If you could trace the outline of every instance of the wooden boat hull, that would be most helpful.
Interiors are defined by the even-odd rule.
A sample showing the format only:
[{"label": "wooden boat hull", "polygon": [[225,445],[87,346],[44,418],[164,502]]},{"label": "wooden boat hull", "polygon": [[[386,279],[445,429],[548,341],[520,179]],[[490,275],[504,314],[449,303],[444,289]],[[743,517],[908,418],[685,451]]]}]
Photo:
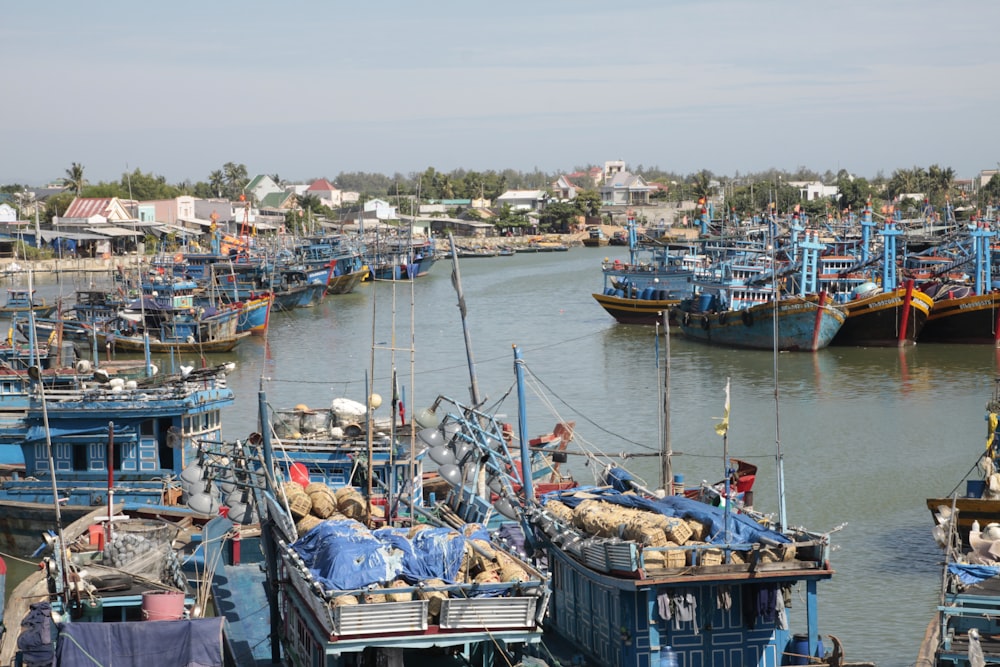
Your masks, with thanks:
[{"label": "wooden boat hull", "polygon": [[[27,557],[43,544],[43,534],[45,529],[55,527],[55,516],[52,503],[39,503],[8,501],[0,501],[0,551],[21,557]],[[93,505],[72,505],[60,507],[60,512],[63,523],[72,523],[96,511]]]},{"label": "wooden boat hull", "polygon": [[[663,312],[669,313],[680,304],[680,299],[644,299],[594,293],[592,296],[618,323],[629,324],[654,325],[663,322]],[[677,324],[673,320],[671,324]]]},{"label": "wooden boat hull", "polygon": [[[775,347],[774,334],[774,304],[767,303],[750,307],[741,311],[726,311],[719,313],[689,312],[683,311],[679,313],[680,327],[686,337],[704,342],[728,347],[771,350]],[[777,348],[782,351],[815,351],[827,347],[844,323],[846,316],[840,308],[830,305],[820,306],[816,298],[786,297],[777,303],[778,329]]]},{"label": "wooden boat hull", "polygon": [[981,295],[972,294],[949,299],[947,295],[935,300],[921,335],[921,341],[966,344],[987,344],[1000,345],[1000,292],[991,292]]},{"label": "wooden boat hull", "polygon": [[357,286],[361,282],[366,279],[368,272],[367,268],[362,269],[348,274],[332,276],[327,285],[326,294],[346,294],[352,292]]},{"label": "wooden boat hull", "polygon": [[[187,352],[196,354],[201,353],[219,353],[232,351],[241,340],[252,334],[248,331],[239,333],[233,336],[205,342],[163,341],[150,338],[149,343],[149,348],[152,353]],[[145,351],[145,342],[142,337],[125,337],[116,335],[114,343],[115,352],[136,352],[141,353]],[[107,334],[98,333],[98,346],[103,349],[107,346]]]},{"label": "wooden boat hull", "polygon": [[[839,345],[889,347],[911,345],[915,344],[925,325],[934,302],[930,296],[918,290],[911,290],[907,311],[907,288],[901,287],[889,293],[883,293],[841,304],[846,314],[846,320],[830,344]],[[905,320],[906,326],[905,333],[900,330]]]}]

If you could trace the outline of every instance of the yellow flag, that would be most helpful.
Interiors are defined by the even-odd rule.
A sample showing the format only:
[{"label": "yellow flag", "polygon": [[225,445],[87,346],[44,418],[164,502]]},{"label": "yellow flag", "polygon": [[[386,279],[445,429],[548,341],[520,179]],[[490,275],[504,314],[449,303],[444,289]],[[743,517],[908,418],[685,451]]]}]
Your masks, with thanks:
[{"label": "yellow flag", "polygon": [[990,412],[987,417],[988,423],[988,432],[986,442],[986,448],[988,451],[993,444],[998,423],[998,416],[995,412]]},{"label": "yellow flag", "polygon": [[725,436],[728,430],[729,424],[730,402],[730,388],[728,380],[725,390],[725,400],[724,415],[719,423],[715,425],[715,432],[720,436]]}]

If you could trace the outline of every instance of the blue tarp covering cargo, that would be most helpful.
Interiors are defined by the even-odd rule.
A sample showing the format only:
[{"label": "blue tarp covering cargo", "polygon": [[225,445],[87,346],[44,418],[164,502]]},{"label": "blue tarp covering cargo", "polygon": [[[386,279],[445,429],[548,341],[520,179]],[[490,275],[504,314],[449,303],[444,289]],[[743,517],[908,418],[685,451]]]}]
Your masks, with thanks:
[{"label": "blue tarp covering cargo", "polygon": [[100,664],[122,667],[150,667],[154,665],[170,665],[180,667],[219,667],[223,666],[222,617],[189,620],[106,623],[65,623],[59,625],[60,633],[57,642],[57,663],[62,667],[93,667],[96,663],[93,656],[98,656]]},{"label": "blue tarp covering cargo", "polygon": [[632,494],[623,494],[613,489],[590,487],[575,489],[571,492],[553,492],[543,497],[543,503],[551,499],[559,501],[572,508],[589,498],[626,507],[657,512],[666,516],[696,520],[709,527],[707,542],[720,545],[726,543],[727,521],[728,517],[729,544],[786,543],[792,541],[778,532],[765,528],[746,515],[728,512],[723,509],[681,496],[669,496],[655,500]]},{"label": "blue tarp covering cargo", "polygon": [[409,540],[406,531],[383,529],[369,532],[355,521],[326,521],[311,530],[292,545],[314,577],[328,590],[355,590],[378,584],[384,584],[401,576],[411,584],[428,579],[440,579],[448,583],[455,583],[465,546],[465,538],[453,530],[445,528],[429,528],[418,532]]}]

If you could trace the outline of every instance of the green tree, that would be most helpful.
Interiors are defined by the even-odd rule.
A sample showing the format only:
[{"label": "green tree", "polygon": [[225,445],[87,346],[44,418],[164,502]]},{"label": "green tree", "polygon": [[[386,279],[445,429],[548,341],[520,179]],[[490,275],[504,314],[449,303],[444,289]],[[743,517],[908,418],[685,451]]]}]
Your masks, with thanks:
[{"label": "green tree", "polygon": [[539,219],[539,227],[543,230],[557,232],[567,232],[577,223],[581,213],[580,208],[571,202],[554,202],[549,204],[540,212]]},{"label": "green tree", "polygon": [[225,196],[232,200],[237,200],[244,191],[245,187],[249,182],[247,167],[243,164],[236,164],[232,162],[227,162],[222,169],[225,181]]},{"label": "green tree", "polygon": [[214,170],[209,176],[208,184],[215,198],[221,198],[225,192],[226,186],[226,177],[222,170]]},{"label": "green tree", "polygon": [[63,185],[72,190],[79,197],[87,183],[84,174],[84,168],[82,164],[72,162],[70,168],[66,169],[66,178],[63,179]]},{"label": "green tree", "polygon": [[122,174],[120,185],[121,189],[129,198],[140,201],[171,199],[181,194],[180,188],[168,184],[165,177],[152,174],[145,174],[137,168],[132,172]]},{"label": "green tree", "polygon": [[602,203],[599,194],[596,190],[584,190],[579,192],[573,201],[579,211],[585,215],[591,217],[599,216]]}]

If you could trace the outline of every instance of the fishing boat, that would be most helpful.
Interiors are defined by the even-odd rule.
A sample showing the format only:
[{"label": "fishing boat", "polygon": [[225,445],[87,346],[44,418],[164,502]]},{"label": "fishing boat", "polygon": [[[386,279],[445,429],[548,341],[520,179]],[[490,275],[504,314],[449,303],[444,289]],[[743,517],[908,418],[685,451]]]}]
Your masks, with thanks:
[{"label": "fishing boat", "polygon": [[[260,401],[262,434],[242,441],[243,454],[226,454],[273,472],[252,485],[262,507],[261,536],[267,566],[234,563],[224,557],[213,584],[216,603],[226,620],[227,651],[243,660],[271,658],[292,665],[356,665],[373,659],[388,665],[410,664],[410,660],[430,657],[461,656],[463,664],[491,666],[499,659],[513,665],[525,644],[538,643],[547,600],[544,576],[526,562],[502,551],[481,526],[442,526],[422,503],[422,456],[412,445],[370,425],[363,434],[331,424],[325,417],[313,422],[308,410],[279,411],[274,422],[262,391]],[[270,591],[267,604],[271,614],[247,618],[241,591]]]},{"label": "fishing boat", "polygon": [[933,534],[944,553],[937,606],[921,643],[917,663],[934,667],[979,667],[1000,662],[1000,640],[997,636],[997,619],[1000,614],[1000,525],[996,522],[1000,517],[1000,502],[992,491],[981,492],[980,487],[989,485],[996,470],[994,440],[998,409],[996,387],[989,407],[987,449],[978,466],[988,478],[983,482],[968,480],[968,498],[962,498],[955,494],[949,499],[944,498],[927,500],[935,518]]},{"label": "fishing boat", "polygon": [[808,239],[797,244],[805,256],[800,265],[799,294],[784,295],[777,277],[777,266],[758,253],[756,260],[740,262],[733,258],[714,263],[694,280],[695,295],[683,300],[673,314],[686,338],[729,347],[771,350],[776,344],[779,351],[816,351],[829,345],[846,319],[844,311],[828,300],[825,292],[816,293],[816,255],[824,244]]},{"label": "fishing boat", "polygon": [[[450,446],[460,461],[442,473],[462,490],[456,506],[464,518],[491,511],[524,526],[527,552],[542,551],[551,583],[551,608],[545,623],[546,634],[557,637],[571,649],[573,664],[636,665],[678,664],[719,666],[804,664],[826,660],[817,611],[818,584],[831,578],[829,533],[787,528],[784,506],[777,522],[751,507],[755,468],[730,457],[724,443],[722,482],[683,489],[667,454],[661,491],[649,489],[614,461],[593,459],[587,465],[604,470],[598,485],[550,491],[535,502],[529,476],[521,474],[502,444],[478,444],[461,437]],[[790,606],[794,587],[804,599],[805,624],[797,633]],[[481,479],[497,495],[476,497],[474,487],[460,481]],[[524,390],[523,361],[517,348],[514,352],[519,392]],[[728,427],[728,399],[725,421],[716,428],[725,437]],[[514,482],[524,479],[523,491],[514,491]],[[449,413],[442,428],[458,418]],[[521,461],[530,454],[522,448]]]},{"label": "fishing boat", "polygon": [[99,347],[110,351],[141,352],[148,350],[154,353],[185,352],[202,353],[231,351],[250,332],[237,333],[241,308],[220,302],[216,305],[196,306],[195,297],[200,288],[194,280],[154,278],[143,285],[141,297],[119,313],[117,317],[95,334]]},{"label": "fishing boat", "polygon": [[99,508],[57,532],[49,545],[51,553],[42,560],[42,566],[17,585],[6,613],[8,632],[0,636],[0,664],[35,665],[60,665],[95,664],[95,656],[104,664],[138,667],[153,664],[196,664],[208,667],[223,667],[222,618],[202,618],[198,598],[182,570],[181,561],[187,541],[183,529],[164,521],[131,519],[113,509]]},{"label": "fishing boat", "polygon": [[[115,497],[130,510],[147,510],[167,516],[173,512],[188,513],[192,501],[182,482],[201,473],[192,467],[204,443],[221,440],[221,409],[234,403],[233,393],[226,385],[226,373],[234,367],[230,363],[206,368],[183,367],[179,373],[153,375],[131,380],[102,373],[63,375],[31,368],[27,393],[0,403],[4,409],[0,423],[0,455],[11,471],[0,483],[0,549],[7,553],[30,554],[38,547],[40,526],[54,526],[52,496],[57,491],[63,514],[78,517]],[[221,504],[196,506],[202,515],[213,515]],[[15,377],[6,377],[3,383],[13,389]]]},{"label": "fishing boat", "polygon": [[582,244],[586,247],[601,247],[609,245],[609,239],[600,226],[592,226],[587,228],[587,236],[582,240]]},{"label": "fishing boat", "polygon": [[985,419],[987,426],[985,446],[975,457],[969,470],[949,493],[927,499],[926,504],[934,518],[935,531],[940,543],[946,543],[943,526],[950,525],[958,537],[961,544],[968,545],[970,532],[974,523],[984,526],[1000,521],[1000,444],[996,440],[997,425],[1000,420],[1000,378],[996,378],[991,398],[986,405]]},{"label": "fishing boat", "polygon": [[365,262],[369,266],[371,278],[377,280],[406,280],[427,276],[437,259],[435,245],[433,239],[418,239],[411,236],[392,236],[378,235],[366,247]]},{"label": "fishing boat", "polygon": [[34,290],[20,289],[8,289],[6,301],[0,308],[0,316],[10,316],[16,314],[22,314],[32,311],[39,317],[48,317],[56,310],[56,304],[47,304],[44,298],[36,297]]},{"label": "fishing boat", "polygon": [[934,274],[939,275],[970,262],[974,265],[971,281],[933,280],[921,284],[921,290],[933,299],[933,305],[921,335],[921,341],[966,344],[990,344],[1000,347],[1000,291],[994,289],[992,274],[991,241],[997,234],[985,223],[977,223],[976,227],[968,232],[972,242],[971,252],[937,269]]},{"label": "fishing boat", "polygon": [[[862,237],[858,252],[831,253],[819,255],[818,286],[845,312],[846,320],[832,340],[831,345],[878,346],[905,346],[915,344],[923,329],[933,305],[933,298],[915,287],[915,280],[907,279],[901,285],[897,272],[896,240],[904,232],[893,222],[887,222],[879,233],[882,238],[882,252],[878,256],[870,252],[870,238],[873,224],[870,202],[865,209],[861,221]],[[872,269],[873,264],[879,267],[878,276]]]},{"label": "fishing boat", "polygon": [[603,285],[602,292],[593,294],[593,298],[619,323],[653,325],[662,320],[662,313],[669,313],[680,304],[680,300],[691,294],[691,283],[697,269],[702,266],[705,258],[694,245],[670,244],[648,239],[638,239],[634,224],[630,223],[627,231],[629,257],[627,261],[605,259],[602,263]]},{"label": "fishing boat", "polygon": [[360,282],[367,278],[368,270],[364,263],[362,252],[352,244],[345,234],[306,237],[303,243],[294,247],[293,251],[299,260],[308,266],[325,266],[331,269],[327,281],[326,294],[344,294],[352,292]]}]

